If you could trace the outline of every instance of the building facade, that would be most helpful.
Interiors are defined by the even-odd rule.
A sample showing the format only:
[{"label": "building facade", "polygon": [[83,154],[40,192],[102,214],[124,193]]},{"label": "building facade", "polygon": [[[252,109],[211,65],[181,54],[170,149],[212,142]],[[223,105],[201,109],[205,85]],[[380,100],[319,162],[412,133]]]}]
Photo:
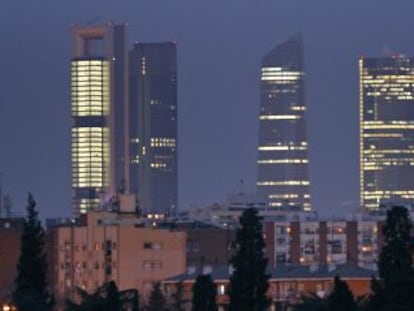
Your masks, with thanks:
[{"label": "building facade", "polygon": [[129,184],[128,137],[128,117],[127,40],[126,26],[109,23],[101,26],[72,26],[73,46],[71,65],[71,115],[72,119],[71,136],[72,192],[72,203],[74,214],[78,215],[92,209],[96,208],[105,197],[120,191],[126,191]]},{"label": "building facade", "polygon": [[23,232],[24,220],[23,218],[0,218],[0,305],[7,304],[12,301],[12,291],[17,273],[17,265],[20,255],[21,236]]},{"label": "building facade", "polygon": [[359,110],[360,124],[360,204],[362,208],[373,209],[379,208],[380,204],[390,200],[414,200],[414,181],[412,177],[414,173],[414,58],[402,56],[381,58],[359,58],[360,96]]},{"label": "building facade", "polygon": [[130,52],[129,76],[130,86],[129,98],[130,102],[130,156],[131,160],[130,171],[130,190],[137,193],[139,207],[146,213],[157,213],[169,215],[175,214],[177,206],[177,59],[176,44],[172,42],[164,43],[135,43],[133,48]]},{"label": "building facade", "polygon": [[378,257],[382,247],[383,241],[382,233],[383,219],[367,218],[347,220],[333,220],[303,219],[299,221],[282,221],[268,222],[264,224],[266,252],[270,265],[276,267],[280,266],[299,265],[311,266],[328,265],[337,265],[348,264],[361,267],[372,270],[377,270],[377,265]]},{"label": "building facade", "polygon": [[[333,288],[333,282],[336,275],[340,276],[342,280],[346,281],[355,298],[357,297],[369,294],[372,276],[376,274],[373,271],[349,265],[332,266],[322,265],[317,267],[295,266],[276,268],[270,268],[266,271],[270,275],[269,282],[269,288],[267,294],[271,301],[270,311],[286,310],[294,310],[296,305],[299,303],[303,295],[316,294],[320,297],[327,297]],[[167,296],[172,296],[177,292],[178,286],[182,286],[183,297],[186,302],[185,306],[185,310],[191,310],[192,289],[198,275],[203,274],[210,274],[216,286],[217,293],[216,300],[220,311],[227,310],[226,306],[229,302],[228,291],[230,278],[233,270],[228,266],[203,266],[196,269],[189,269],[186,273],[164,280],[162,283]]]},{"label": "building facade", "polygon": [[146,300],[154,283],[167,278],[184,272],[186,268],[186,233],[142,226],[136,216],[123,214],[91,211],[84,215],[79,222],[56,222],[48,227],[48,252],[50,275],[51,282],[58,305],[62,305],[65,298],[70,297],[76,287],[92,292],[108,281],[115,281],[120,290],[129,289],[138,289],[142,300]]},{"label": "building facade", "polygon": [[260,90],[259,139],[257,165],[258,169],[257,186],[257,192],[268,197],[271,206],[297,206],[306,211],[311,211],[310,184],[308,174],[308,144],[306,130],[306,113],[305,86],[303,52],[303,42],[300,35],[295,35],[273,49],[262,58]]}]

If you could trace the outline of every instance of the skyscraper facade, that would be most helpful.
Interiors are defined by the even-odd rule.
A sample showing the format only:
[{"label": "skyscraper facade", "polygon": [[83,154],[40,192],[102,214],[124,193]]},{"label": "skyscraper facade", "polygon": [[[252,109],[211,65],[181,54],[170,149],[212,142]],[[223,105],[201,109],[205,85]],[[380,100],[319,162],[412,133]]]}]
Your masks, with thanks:
[{"label": "skyscraper facade", "polygon": [[137,193],[139,206],[144,212],[168,214],[174,214],[177,204],[177,84],[176,77],[177,73],[176,44],[172,42],[166,43],[136,43],[130,53],[130,62],[129,66],[130,86],[129,96],[130,104],[130,156],[131,160],[130,173],[130,191]]},{"label": "skyscraper facade", "polygon": [[414,200],[414,194],[414,63],[414,58],[401,56],[379,58],[359,58],[360,96],[360,133],[360,206],[369,209],[377,209],[381,203],[392,200]]},{"label": "skyscraper facade", "polygon": [[109,196],[119,190],[126,191],[129,184],[129,164],[128,157],[129,153],[128,134],[128,94],[127,37],[125,25],[115,25],[109,23],[102,26],[72,26],[73,48],[71,64],[71,114],[72,118],[71,137],[72,189],[72,206],[75,214],[84,213],[98,206],[105,196]]},{"label": "skyscraper facade", "polygon": [[301,35],[295,35],[273,49],[262,58],[260,92],[259,133],[259,139],[257,165],[258,165],[257,192],[268,198],[270,206],[278,207],[287,206],[296,206],[306,211],[311,211],[310,184],[308,174],[308,146],[306,130],[306,111],[303,51],[303,43]]}]

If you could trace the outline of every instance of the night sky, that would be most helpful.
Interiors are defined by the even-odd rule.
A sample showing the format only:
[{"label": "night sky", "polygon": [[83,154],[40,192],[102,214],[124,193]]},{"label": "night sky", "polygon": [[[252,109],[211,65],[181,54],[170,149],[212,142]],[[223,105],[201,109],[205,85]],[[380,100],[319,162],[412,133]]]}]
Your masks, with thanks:
[{"label": "night sky", "polygon": [[358,207],[358,81],[357,60],[359,56],[383,56],[391,50],[414,56],[414,17],[414,1],[364,0],[282,0],[58,0],[24,1],[14,0],[0,0],[0,7],[0,169],[3,179],[3,191],[11,194],[14,200],[16,214],[24,210],[28,190],[34,193],[42,217],[70,216],[70,118],[69,63],[71,52],[70,24],[84,24],[91,21],[101,24],[109,20],[119,23],[128,22],[131,42],[176,41],[178,46],[179,180],[179,200],[181,209],[193,203],[201,205],[223,201],[227,193],[240,191],[239,180],[244,179],[244,191],[254,191],[256,176],[256,149],[258,134],[259,82],[260,59],[269,50],[296,32],[302,31],[305,43],[311,189],[314,209],[326,215],[342,213]]}]

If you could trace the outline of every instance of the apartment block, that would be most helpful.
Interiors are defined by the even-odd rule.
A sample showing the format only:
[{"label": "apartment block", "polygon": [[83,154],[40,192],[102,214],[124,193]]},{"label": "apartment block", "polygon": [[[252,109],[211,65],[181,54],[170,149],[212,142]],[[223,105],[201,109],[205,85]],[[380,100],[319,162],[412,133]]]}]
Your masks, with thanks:
[{"label": "apartment block", "polygon": [[121,290],[133,288],[138,289],[142,299],[146,299],[152,287],[153,283],[184,272],[186,268],[186,262],[185,253],[187,236],[184,232],[161,229],[144,226],[140,219],[133,215],[95,211],[84,215],[78,220],[71,222],[66,221],[50,223],[48,232],[49,246],[48,251],[51,277],[54,293],[58,303],[62,303],[65,298],[71,295],[75,287],[79,287],[91,292],[104,283],[111,280],[115,281]]},{"label": "apartment block", "polygon": [[17,270],[16,266],[20,255],[20,241],[23,230],[24,218],[0,218],[0,304],[4,304],[10,302],[11,298],[12,290],[16,276]]},{"label": "apartment block", "polygon": [[273,266],[296,265],[305,265],[350,264],[355,265],[369,269],[375,270],[377,258],[382,247],[382,230],[383,220],[378,219],[330,220],[321,220],[316,218],[292,221],[284,220],[264,223],[264,229],[267,255],[269,259],[269,264]]}]

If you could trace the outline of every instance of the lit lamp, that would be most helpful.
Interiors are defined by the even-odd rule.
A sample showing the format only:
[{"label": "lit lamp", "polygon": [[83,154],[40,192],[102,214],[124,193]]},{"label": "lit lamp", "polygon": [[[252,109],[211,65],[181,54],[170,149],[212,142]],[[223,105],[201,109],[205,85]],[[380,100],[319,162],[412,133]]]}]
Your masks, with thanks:
[{"label": "lit lamp", "polygon": [[15,311],[17,310],[15,306],[11,304],[3,304],[1,310],[2,311]]}]

